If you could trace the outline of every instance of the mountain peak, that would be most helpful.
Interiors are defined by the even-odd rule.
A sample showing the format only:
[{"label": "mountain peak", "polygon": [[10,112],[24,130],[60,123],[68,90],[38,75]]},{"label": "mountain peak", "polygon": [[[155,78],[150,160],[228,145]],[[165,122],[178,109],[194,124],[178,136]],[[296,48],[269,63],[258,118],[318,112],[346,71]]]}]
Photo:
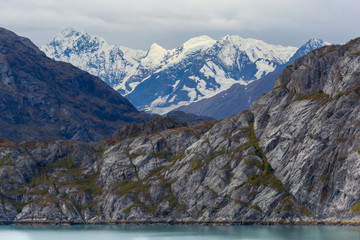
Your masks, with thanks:
[{"label": "mountain peak", "polygon": [[61,35],[65,37],[77,36],[84,35],[88,35],[85,32],[79,29],[72,27],[68,27],[70,28],[66,28],[62,30],[61,30],[59,35]]},{"label": "mountain peak", "polygon": [[313,48],[313,49],[321,47],[326,45],[330,45],[332,43],[325,42],[321,39],[315,38],[311,38],[310,40],[306,42],[303,46],[299,47],[301,48],[299,49],[307,47],[309,48]]},{"label": "mountain peak", "polygon": [[222,41],[229,42],[233,44],[237,42],[240,42],[245,39],[237,35],[227,35],[225,36],[221,39],[219,40]]},{"label": "mountain peak", "polygon": [[310,38],[308,42],[306,43],[317,43],[317,42],[321,43],[325,42],[321,39],[315,38]]},{"label": "mountain peak", "polygon": [[318,48],[328,45],[331,43],[325,42],[321,39],[313,38],[311,38],[297,50],[295,54],[290,58],[287,64],[289,65],[289,64],[293,63],[296,59],[306,55],[311,51]]},{"label": "mountain peak", "polygon": [[158,44],[157,43],[153,43],[150,47],[149,51],[158,50],[165,51],[167,50]]},{"label": "mountain peak", "polygon": [[146,56],[142,59],[141,60],[141,64],[145,67],[158,66],[161,62],[164,57],[168,52],[168,50],[167,50],[158,44],[157,43],[153,43],[150,48],[147,52]]},{"label": "mountain peak", "polygon": [[244,44],[248,45],[251,44],[264,45],[268,44],[261,40],[250,38],[244,38],[238,35],[227,35],[220,39],[221,40],[219,41],[228,42],[233,45],[239,45]]},{"label": "mountain peak", "polygon": [[[106,42],[104,38],[96,36],[89,35],[89,34],[81,30],[74,28],[64,28],[61,32],[57,34],[51,42],[47,45],[41,46],[41,50],[48,53],[52,51],[52,55],[56,56],[60,53],[64,52],[67,58],[71,58],[71,55],[81,53],[87,53],[92,51],[96,51],[100,50],[105,51],[110,51],[114,46],[110,45]],[[80,58],[75,61],[69,61],[69,62],[79,67],[83,65],[83,60]],[[54,60],[59,60],[58,58]]]},{"label": "mountain peak", "polygon": [[210,37],[206,35],[202,35],[202,36],[195,37],[190,39],[183,44],[182,45],[185,51],[192,51],[190,52],[197,51],[202,49],[206,49],[211,47],[215,44],[216,40],[215,40]]},{"label": "mountain peak", "polygon": [[[82,30],[74,28],[70,27],[72,28],[66,28],[61,31],[58,35],[56,35],[52,42],[54,43],[59,42],[63,42],[69,44],[81,45],[85,44],[90,43],[91,46],[105,45],[111,47],[105,40],[104,38],[97,36],[93,36],[89,34]],[[79,40],[82,44],[78,44]]]}]

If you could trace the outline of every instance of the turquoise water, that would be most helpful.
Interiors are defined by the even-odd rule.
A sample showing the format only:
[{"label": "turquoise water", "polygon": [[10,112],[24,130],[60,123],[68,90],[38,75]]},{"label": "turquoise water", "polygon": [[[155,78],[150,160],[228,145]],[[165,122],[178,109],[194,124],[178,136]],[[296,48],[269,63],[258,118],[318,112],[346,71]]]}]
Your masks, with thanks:
[{"label": "turquoise water", "polygon": [[360,239],[360,227],[342,226],[207,226],[185,225],[74,225],[70,226],[0,226],[0,240],[73,240],[123,240],[188,240],[192,239],[201,240],[218,240],[222,239],[255,240],[290,240],[345,240]]}]

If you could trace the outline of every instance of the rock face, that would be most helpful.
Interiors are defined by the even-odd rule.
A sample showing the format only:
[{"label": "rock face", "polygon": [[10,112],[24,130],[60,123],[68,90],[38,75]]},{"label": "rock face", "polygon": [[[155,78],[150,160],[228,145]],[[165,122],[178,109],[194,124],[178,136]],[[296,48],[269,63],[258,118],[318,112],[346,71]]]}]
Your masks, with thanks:
[{"label": "rock face", "polygon": [[[280,220],[294,217],[307,219],[307,215],[303,216],[299,211],[301,205],[292,199],[286,199],[289,194],[274,174],[256,140],[253,127],[253,113],[244,112],[240,114],[217,123],[205,123],[188,127],[170,129],[148,135],[121,138],[121,134],[102,143],[92,144],[69,142],[60,142],[17,145],[4,141],[1,155],[4,160],[1,187],[4,209],[7,204],[13,213],[4,214],[2,221],[27,222],[89,222],[148,221],[254,221],[270,219]],[[295,209],[290,212],[285,209],[285,204],[290,204]]]},{"label": "rock face", "polygon": [[54,61],[45,56],[30,40],[19,36],[5,29],[0,28],[0,136],[14,141],[68,139],[84,141],[100,140],[105,136],[111,135],[113,131],[125,123],[141,121],[149,117],[145,114],[138,112],[130,102],[108,86],[98,78],[87,73],[67,63]]},{"label": "rock face", "polygon": [[0,143],[0,218],[1,222],[78,223],[120,222],[128,221],[143,222],[228,222],[329,221],[360,222],[360,190],[358,183],[360,169],[360,39],[356,39],[345,45],[323,47],[297,60],[283,71],[277,80],[274,89],[254,102],[249,110],[219,121],[183,127],[173,119],[163,118],[144,124],[138,124],[124,127],[111,138],[101,142],[85,143],[67,141],[15,143],[2,139]]},{"label": "rock face", "polygon": [[276,81],[274,89],[253,103],[251,110],[255,116],[255,131],[260,140],[260,144],[275,171],[276,175],[295,198],[309,208],[315,215],[330,219],[347,218],[350,214],[347,210],[360,201],[359,190],[357,183],[360,158],[360,77],[360,39],[356,39],[343,46],[330,46],[321,48],[312,52],[306,56],[295,61],[293,65],[288,66]]}]

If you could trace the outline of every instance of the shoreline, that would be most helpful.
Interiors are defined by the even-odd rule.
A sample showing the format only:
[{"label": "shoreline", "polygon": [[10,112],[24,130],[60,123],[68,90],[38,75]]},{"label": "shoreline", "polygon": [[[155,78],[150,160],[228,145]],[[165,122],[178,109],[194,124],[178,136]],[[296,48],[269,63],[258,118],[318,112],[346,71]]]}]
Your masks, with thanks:
[{"label": "shoreline", "polygon": [[54,222],[32,221],[1,221],[0,225],[14,225],[18,226],[25,225],[84,225],[206,225],[220,226],[223,225],[233,226],[240,225],[287,225],[291,226],[308,225],[312,225],[347,226],[360,226],[360,222],[340,221],[220,221],[158,221],[95,221],[73,222]]}]

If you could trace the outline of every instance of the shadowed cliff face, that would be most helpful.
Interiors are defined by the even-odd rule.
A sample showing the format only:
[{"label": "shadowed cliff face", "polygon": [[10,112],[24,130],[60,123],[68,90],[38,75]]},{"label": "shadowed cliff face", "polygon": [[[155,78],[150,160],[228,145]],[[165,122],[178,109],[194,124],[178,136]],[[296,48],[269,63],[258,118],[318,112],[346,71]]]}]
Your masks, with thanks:
[{"label": "shadowed cliff face", "polygon": [[129,101],[113,90],[99,79],[66,63],[54,61],[48,58],[29,40],[20,36],[0,27],[0,135],[14,141],[38,140],[70,139],[84,141],[98,140],[110,134],[124,123],[141,121],[147,118],[146,114],[139,113]]},{"label": "shadowed cliff face", "polygon": [[343,46],[330,46],[319,49],[296,61],[279,76],[274,89],[254,102],[249,110],[219,121],[183,127],[172,119],[166,118],[155,119],[151,122],[123,127],[113,137],[101,142],[79,143],[69,141],[13,143],[3,139],[0,142],[0,220],[4,222],[38,222],[49,223],[74,222],[83,223],[137,221],[226,222],[261,221],[337,221],[358,222],[360,214],[360,190],[358,186],[360,169],[360,40],[356,39]]}]

